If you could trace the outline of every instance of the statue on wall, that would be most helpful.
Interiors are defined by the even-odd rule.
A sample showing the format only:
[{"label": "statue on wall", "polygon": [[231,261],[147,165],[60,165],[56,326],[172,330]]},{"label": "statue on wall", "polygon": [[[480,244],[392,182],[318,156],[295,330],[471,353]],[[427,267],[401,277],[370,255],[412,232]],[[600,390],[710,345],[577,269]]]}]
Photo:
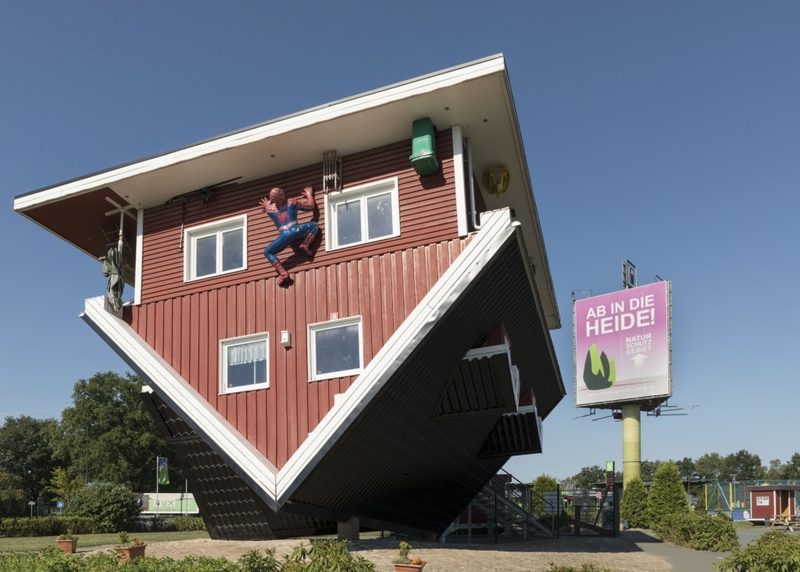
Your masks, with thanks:
[{"label": "statue on wall", "polygon": [[309,256],[313,256],[311,245],[318,231],[318,226],[316,222],[312,221],[302,224],[297,223],[297,210],[313,211],[316,206],[311,186],[306,186],[303,191],[304,201],[292,198],[287,200],[283,190],[277,187],[272,189],[268,198],[263,198],[259,203],[267,215],[272,219],[279,231],[279,236],[265,248],[264,255],[275,268],[278,273],[278,286],[289,280],[289,276],[276,255],[282,251],[288,246],[300,242],[299,249]]}]

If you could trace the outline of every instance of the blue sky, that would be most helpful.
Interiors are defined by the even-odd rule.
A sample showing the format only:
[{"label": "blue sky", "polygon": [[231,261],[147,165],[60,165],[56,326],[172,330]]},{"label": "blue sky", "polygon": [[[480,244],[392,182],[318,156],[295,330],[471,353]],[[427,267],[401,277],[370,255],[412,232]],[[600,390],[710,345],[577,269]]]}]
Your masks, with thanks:
[{"label": "blue sky", "polygon": [[157,1],[0,2],[0,260],[4,269],[0,287],[0,416],[56,417],[70,404],[73,382],[104,370],[127,371],[115,354],[78,318],[84,299],[103,293],[105,281],[96,262],[14,212],[13,196],[331,101],[502,52],[506,58],[563,323],[553,336],[568,395],[545,422],[545,454],[514,459],[506,467],[524,481],[546,472],[562,479],[589,465],[622,460],[621,425],[610,420],[573,419],[586,411],[573,408],[571,291],[591,289],[595,295],[619,290],[622,259],[636,263],[641,284],[657,275],[673,281],[674,404],[699,405],[684,417],[642,418],[642,458],[651,460],[750,450],[763,460],[787,459],[800,449],[790,427],[800,404],[800,374],[798,370],[800,159],[800,2],[429,2],[375,3]]}]

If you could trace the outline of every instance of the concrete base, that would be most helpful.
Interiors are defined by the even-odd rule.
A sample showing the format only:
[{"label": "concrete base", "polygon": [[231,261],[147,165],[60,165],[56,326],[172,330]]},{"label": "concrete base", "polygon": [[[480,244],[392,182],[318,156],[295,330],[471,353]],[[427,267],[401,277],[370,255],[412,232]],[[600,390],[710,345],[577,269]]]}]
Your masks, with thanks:
[{"label": "concrete base", "polygon": [[339,542],[346,539],[352,541],[359,540],[360,526],[359,519],[356,517],[352,517],[346,522],[341,522],[337,523],[337,535]]}]

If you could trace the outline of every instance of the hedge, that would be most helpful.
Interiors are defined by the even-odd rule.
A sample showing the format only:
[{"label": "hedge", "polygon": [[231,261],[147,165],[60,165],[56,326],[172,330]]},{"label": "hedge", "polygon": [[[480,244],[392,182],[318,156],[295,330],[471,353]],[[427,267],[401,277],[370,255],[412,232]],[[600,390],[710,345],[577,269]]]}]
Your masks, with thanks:
[{"label": "hedge", "polygon": [[670,543],[691,548],[697,550],[718,552],[719,551],[731,551],[739,547],[738,536],[731,520],[724,514],[714,516],[688,513],[668,515],[663,517],[659,526],[655,529],[661,539]]},{"label": "hedge", "polygon": [[0,519],[0,536],[15,537],[56,536],[65,532],[70,529],[76,534],[87,534],[93,532],[92,519],[85,517],[48,516],[35,518],[25,517]]},{"label": "hedge", "polygon": [[[130,562],[128,567],[141,572],[335,572],[375,572],[375,565],[361,556],[352,557],[347,548],[347,543],[330,540],[317,540],[312,543],[311,547],[299,546],[282,561],[275,557],[276,549],[269,549],[262,553],[254,550],[245,554],[236,562],[221,558],[189,556],[177,561],[168,557],[162,558],[144,557]],[[67,572],[118,572],[120,568],[119,558],[111,551],[97,553],[87,556],[63,553],[52,546],[39,552],[0,554],[0,570],[20,572],[62,571]]]}]

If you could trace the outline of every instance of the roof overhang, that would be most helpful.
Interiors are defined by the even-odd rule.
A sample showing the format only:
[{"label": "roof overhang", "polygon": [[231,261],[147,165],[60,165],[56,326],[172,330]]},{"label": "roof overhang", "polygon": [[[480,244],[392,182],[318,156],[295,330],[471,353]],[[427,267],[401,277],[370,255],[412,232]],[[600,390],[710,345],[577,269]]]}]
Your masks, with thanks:
[{"label": "roof overhang", "polygon": [[[340,157],[410,138],[412,121],[429,116],[440,130],[460,124],[463,134],[472,141],[474,171],[479,179],[489,168],[506,167],[511,173],[509,190],[498,197],[484,192],[488,209],[511,208],[522,226],[549,328],[560,328],[560,320],[505,61],[501,54],[297,113],[15,197],[14,209],[94,258],[100,255],[104,231],[112,230],[119,219],[105,215],[112,208],[105,198],[139,210],[161,205],[172,197],[237,177],[239,184],[321,162],[324,152],[335,149]],[[128,232],[135,233],[135,225],[128,225]],[[109,221],[102,230],[97,225]]]},{"label": "roof overhang", "polygon": [[[103,297],[87,300],[84,318],[182,419],[276,511],[291,498],[317,506],[326,505],[313,499],[318,491],[332,491],[331,478],[343,489],[364,481],[345,473],[359,468],[346,459],[367,459],[393,442],[400,447],[387,462],[426,463],[418,478],[440,483],[442,479],[472,479],[475,489],[462,487],[467,502],[504,461],[503,457],[535,449],[507,439],[492,451],[491,459],[477,455],[501,415],[515,410],[517,397],[533,388],[540,415],[545,418],[566,394],[550,336],[547,330],[519,228],[507,210],[485,213],[484,225],[405,321],[384,345],[282,468],[278,469],[246,439],[124,321],[104,310]],[[465,359],[484,366],[483,395],[499,387],[497,406],[492,415],[450,418],[437,423],[434,415],[450,381],[460,376],[455,371]],[[502,323],[509,336],[510,349],[504,346],[474,349]],[[324,486],[303,484],[312,477],[328,483]],[[450,508],[443,507],[439,516],[446,521]],[[457,467],[463,474],[446,471],[447,467]],[[434,525],[409,522],[409,526],[425,527]],[[360,495],[343,494],[342,499],[356,498]],[[438,464],[436,458],[449,460]]]}]

